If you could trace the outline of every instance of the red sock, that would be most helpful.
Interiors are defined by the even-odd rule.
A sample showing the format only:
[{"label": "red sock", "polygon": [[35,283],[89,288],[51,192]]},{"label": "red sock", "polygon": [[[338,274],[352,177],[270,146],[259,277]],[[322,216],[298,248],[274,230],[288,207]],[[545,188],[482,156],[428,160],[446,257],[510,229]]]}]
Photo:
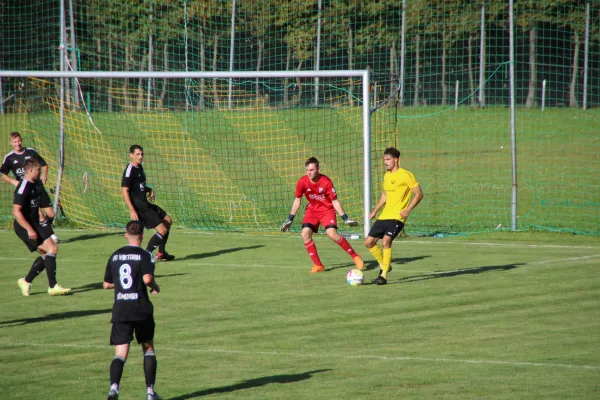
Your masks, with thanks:
[{"label": "red sock", "polygon": [[346,237],[340,236],[340,240],[337,243],[342,249],[350,255],[353,259],[358,255],[354,250],[352,247],[345,238]]},{"label": "red sock", "polygon": [[307,243],[303,243],[310,257],[314,264],[315,265],[321,266],[323,265],[318,255],[318,254],[314,241],[311,240],[311,241]]}]

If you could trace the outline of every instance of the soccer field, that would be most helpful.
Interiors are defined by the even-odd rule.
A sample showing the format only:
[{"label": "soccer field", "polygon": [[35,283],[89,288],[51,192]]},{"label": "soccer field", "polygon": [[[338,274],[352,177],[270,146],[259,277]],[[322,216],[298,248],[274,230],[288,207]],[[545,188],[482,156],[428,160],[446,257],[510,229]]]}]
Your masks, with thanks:
[{"label": "soccer field", "polygon": [[[173,262],[157,264],[156,277],[163,291],[154,297],[158,367],[157,390],[165,399],[433,399],[594,399],[600,398],[600,238],[558,234],[532,233],[500,233],[450,238],[404,238],[394,242],[393,267],[388,286],[349,287],[344,276],[353,263],[335,244],[320,235],[315,240],[327,272],[310,276],[310,261],[297,234],[254,235],[173,231],[168,250],[179,258]],[[45,293],[47,281],[42,275],[33,284],[31,297],[22,297],[15,281],[24,275],[34,259],[12,231],[0,231],[3,250],[0,259],[0,343],[1,383],[3,399],[104,399],[108,390],[108,370],[113,354],[109,341],[112,292],[101,289],[107,256],[124,243],[121,230],[60,231],[58,235],[63,239],[58,258],[58,281],[74,289],[71,296],[51,297]],[[145,392],[141,351],[134,347],[126,364],[119,395],[122,400],[143,398]],[[361,241],[349,241],[367,261],[366,282],[376,277],[377,271]]]}]

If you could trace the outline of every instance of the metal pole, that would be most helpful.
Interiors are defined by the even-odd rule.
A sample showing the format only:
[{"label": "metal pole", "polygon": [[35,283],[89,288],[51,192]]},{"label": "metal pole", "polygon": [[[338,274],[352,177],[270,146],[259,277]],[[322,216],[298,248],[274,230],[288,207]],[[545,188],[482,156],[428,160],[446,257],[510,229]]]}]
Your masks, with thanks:
[{"label": "metal pole", "polygon": [[480,65],[479,88],[479,99],[480,107],[484,107],[485,105],[484,83],[485,79],[485,4],[482,4],[481,13],[481,31],[480,54]]},{"label": "metal pole", "polygon": [[589,44],[589,38],[590,6],[590,2],[587,2],[586,5],[585,28],[585,33],[584,56],[584,69],[583,92],[583,109],[586,110],[587,108],[587,96],[588,74],[588,66]]},{"label": "metal pole", "polygon": [[459,98],[459,80],[456,81],[455,96],[455,112],[458,108]]},{"label": "metal pole", "polygon": [[[315,51],[316,55],[315,70],[318,71],[320,67],[320,56],[321,34],[321,20],[322,4],[322,0],[318,0],[318,13],[317,36],[317,42]],[[315,76],[314,80],[315,84],[315,106],[318,106],[319,100],[319,78]]]},{"label": "metal pole", "polygon": [[[78,54],[76,49],[76,45],[74,17],[73,4],[72,0],[69,0],[70,26],[70,35],[71,59],[72,69],[76,72],[78,69]],[[73,79],[72,84],[72,95],[73,99],[76,109],[79,109],[78,83],[76,79]]]},{"label": "metal pole", "polygon": [[369,72],[367,69],[363,74],[363,85],[362,89],[363,95],[363,158],[364,180],[364,233],[364,237],[366,237],[371,227],[371,221],[369,218],[369,214],[371,211],[371,150],[370,145],[371,139],[370,134],[371,130],[370,119],[370,102],[369,95],[370,77]]},{"label": "metal pole", "polygon": [[[59,112],[60,110],[59,125],[59,160],[57,181],[56,185],[54,203],[53,209],[56,216],[58,212],[58,205],[60,197],[61,182],[64,168],[64,132],[65,110],[65,77],[60,77],[60,87],[59,91],[60,95]],[[65,34],[65,7],[64,0],[60,0],[60,71],[65,72],[65,58],[66,52],[65,43],[66,39]]]},{"label": "metal pole", "polygon": [[511,131],[511,150],[512,172],[511,210],[511,230],[515,231],[517,228],[517,164],[516,153],[516,131],[515,108],[515,77],[514,66],[515,62],[514,53],[515,48],[514,27],[514,0],[509,0],[509,44],[510,78],[510,109]]},{"label": "metal pole", "polygon": [[[184,3],[184,45],[185,67],[185,71],[188,72],[188,36],[187,21],[188,17],[187,12],[187,0]],[[185,93],[186,113],[190,107],[189,84],[189,78],[184,79]],[[187,125],[187,114],[185,120]],[[186,131],[187,133],[187,128]]]},{"label": "metal pole", "polygon": [[[150,15],[149,19],[150,23],[149,42],[149,52],[148,67],[148,71],[151,72],[153,67],[152,65],[153,51],[153,39],[152,30],[153,10],[151,5],[150,10]],[[152,79],[150,78],[148,79],[147,96],[147,110],[150,111],[151,107],[151,99]]]},{"label": "metal pole", "polygon": [[[235,26],[236,4],[236,0],[232,0],[232,9],[231,24],[230,47],[230,62],[229,71],[232,72],[234,63],[234,54],[235,32]],[[228,98],[228,109],[231,109],[232,97],[232,89],[233,85],[232,78],[229,79]]]},{"label": "metal pole", "polygon": [[544,79],[542,83],[542,98],[541,111],[544,112],[545,104],[545,99],[546,91],[547,81]]},{"label": "metal pole", "polygon": [[405,26],[406,18],[406,0],[402,0],[402,12],[401,33],[400,66],[400,75],[399,79],[400,91],[399,97],[400,107],[402,107],[404,102],[404,86],[405,52],[405,45],[406,37],[405,39],[406,25]]},{"label": "metal pole", "polygon": [[0,115],[4,113],[3,104],[4,102],[3,95],[2,78],[0,78]]}]

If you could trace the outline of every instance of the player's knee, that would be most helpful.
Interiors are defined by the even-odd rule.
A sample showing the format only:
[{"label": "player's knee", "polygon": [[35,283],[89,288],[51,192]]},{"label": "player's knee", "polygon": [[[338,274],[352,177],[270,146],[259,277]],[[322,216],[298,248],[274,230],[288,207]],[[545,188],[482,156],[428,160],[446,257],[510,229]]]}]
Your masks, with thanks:
[{"label": "player's knee", "polygon": [[165,236],[167,232],[167,227],[162,223],[156,227],[156,230],[160,235]]},{"label": "player's knee", "polygon": [[58,252],[58,247],[55,243],[51,238],[48,238],[39,248],[43,254],[57,254]]},{"label": "player's knee", "polygon": [[149,351],[155,352],[152,341],[149,342],[143,342],[141,343],[142,347],[142,350],[144,354]]},{"label": "player's knee", "polygon": [[172,218],[170,216],[166,215],[163,219],[163,222],[166,226],[168,229],[172,224]]},{"label": "player's knee", "polygon": [[310,241],[311,239],[312,241],[312,230],[308,229],[303,229],[301,234],[303,239],[305,243]]}]

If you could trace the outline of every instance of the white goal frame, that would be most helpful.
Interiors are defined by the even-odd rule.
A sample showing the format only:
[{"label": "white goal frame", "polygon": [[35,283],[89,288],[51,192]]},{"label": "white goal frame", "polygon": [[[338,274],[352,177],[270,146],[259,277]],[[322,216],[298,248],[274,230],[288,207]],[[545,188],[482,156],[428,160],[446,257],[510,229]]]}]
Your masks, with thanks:
[{"label": "white goal frame", "polygon": [[363,145],[363,174],[364,178],[363,187],[363,225],[365,238],[371,227],[369,216],[371,209],[371,148],[370,143],[371,139],[370,102],[370,74],[368,70],[299,71],[262,71],[228,72],[142,72],[80,71],[22,71],[0,70],[0,78],[8,77],[15,78],[61,78],[60,93],[60,143],[59,166],[54,206],[56,213],[61,184],[64,165],[64,113],[65,107],[64,78],[116,78],[171,79],[175,78],[190,79],[215,78],[227,79],[286,78],[325,78],[348,77],[361,78],[362,84]]}]

